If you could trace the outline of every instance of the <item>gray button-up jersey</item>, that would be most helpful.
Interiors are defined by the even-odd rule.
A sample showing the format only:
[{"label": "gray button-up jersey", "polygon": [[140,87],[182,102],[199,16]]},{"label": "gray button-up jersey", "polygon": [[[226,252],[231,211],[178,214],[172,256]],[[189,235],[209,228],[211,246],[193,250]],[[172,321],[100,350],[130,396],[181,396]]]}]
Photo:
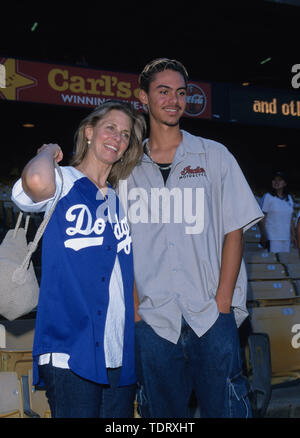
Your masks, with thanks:
[{"label": "gray button-up jersey", "polygon": [[[143,156],[141,163],[137,165],[128,179],[120,183],[119,194],[127,213],[131,227],[133,244],[135,280],[140,300],[139,314],[154,330],[160,336],[176,344],[180,335],[182,315],[198,336],[204,334],[215,322],[219,314],[215,298],[220,272],[222,247],[225,234],[241,228],[245,231],[262,218],[263,214],[240,168],[235,159],[225,146],[214,141],[194,136],[182,130],[183,139],[177,149],[170,173],[165,186],[159,167],[147,155]],[[238,327],[247,316],[246,301],[247,280],[244,262],[242,263],[232,300]]]}]

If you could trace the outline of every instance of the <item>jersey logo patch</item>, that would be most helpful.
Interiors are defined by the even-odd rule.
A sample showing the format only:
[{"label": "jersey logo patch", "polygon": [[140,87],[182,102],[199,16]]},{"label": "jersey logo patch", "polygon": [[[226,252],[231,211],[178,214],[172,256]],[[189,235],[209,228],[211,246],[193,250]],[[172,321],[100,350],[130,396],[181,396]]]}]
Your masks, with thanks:
[{"label": "jersey logo patch", "polygon": [[206,176],[206,172],[205,169],[199,166],[193,169],[190,165],[188,166],[186,166],[180,173],[179,179],[185,178],[189,178],[202,176]]},{"label": "jersey logo patch", "polygon": [[[68,222],[72,222],[75,226],[71,226],[66,229],[66,234],[73,237],[64,241],[64,245],[66,248],[70,248],[76,251],[93,246],[99,246],[103,245],[104,237],[102,236],[105,230],[107,223],[101,216],[93,222],[91,213],[88,207],[84,204],[77,204],[70,207],[67,211],[65,217]],[[122,249],[126,254],[130,254],[131,250],[131,238],[129,228],[126,217],[125,217],[119,221],[117,214],[115,214],[113,220],[109,214],[108,222],[111,225],[115,236],[118,241],[117,250],[118,254]],[[95,237],[89,237],[92,233],[97,235]],[[87,237],[76,237],[79,235]]]}]

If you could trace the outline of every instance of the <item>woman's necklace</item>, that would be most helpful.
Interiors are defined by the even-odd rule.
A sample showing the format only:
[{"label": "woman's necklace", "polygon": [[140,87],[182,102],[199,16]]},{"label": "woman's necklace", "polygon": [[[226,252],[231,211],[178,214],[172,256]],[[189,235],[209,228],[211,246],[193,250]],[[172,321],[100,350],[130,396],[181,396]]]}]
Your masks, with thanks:
[{"label": "woman's necklace", "polygon": [[107,202],[107,195],[104,191],[104,189],[100,188],[100,187],[94,179],[90,177],[88,177],[96,186],[101,193],[105,201]]},{"label": "woman's necklace", "polygon": [[152,157],[149,145],[149,142],[147,142],[146,145],[146,150],[148,155],[152,162],[158,166],[161,170],[167,170],[171,169],[172,165],[172,163],[170,164],[166,163],[168,164],[159,163],[155,162]]},{"label": "woman's necklace", "polygon": [[101,193],[105,201],[107,202],[108,198],[107,200],[107,196],[101,188],[97,186]]},{"label": "woman's necklace", "polygon": [[[78,167],[76,168],[82,173],[97,187],[101,193],[105,201],[107,202],[108,198],[107,200],[107,195],[102,188],[100,188],[96,180],[87,174],[87,172],[83,172],[83,170],[82,170]],[[107,187],[106,188],[107,190]]]}]

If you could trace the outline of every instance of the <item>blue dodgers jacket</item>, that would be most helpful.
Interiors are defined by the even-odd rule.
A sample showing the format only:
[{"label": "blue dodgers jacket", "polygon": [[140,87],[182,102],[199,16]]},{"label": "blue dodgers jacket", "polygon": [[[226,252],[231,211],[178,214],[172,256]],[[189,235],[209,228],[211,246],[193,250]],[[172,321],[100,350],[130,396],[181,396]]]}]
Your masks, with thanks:
[{"label": "blue dodgers jacket", "polygon": [[[109,299],[109,282],[117,254],[118,255],[123,281],[125,308],[125,319],[122,368],[119,385],[123,386],[135,383],[134,356],[133,268],[131,241],[128,223],[118,199],[113,190],[109,190],[108,199],[110,218],[109,222],[107,205],[96,186],[87,178],[71,167],[72,185],[68,184],[61,197],[43,235],[42,250],[42,273],[39,302],[37,311],[35,335],[33,350],[34,385],[41,383],[38,370],[38,361],[39,355],[50,352],[66,353],[70,356],[69,366],[76,374],[94,382],[104,384],[108,383],[104,352],[104,332]],[[18,195],[15,188],[14,200],[21,208],[25,192]],[[69,177],[67,168],[62,168],[64,177]],[[26,206],[28,212],[31,206]]]}]

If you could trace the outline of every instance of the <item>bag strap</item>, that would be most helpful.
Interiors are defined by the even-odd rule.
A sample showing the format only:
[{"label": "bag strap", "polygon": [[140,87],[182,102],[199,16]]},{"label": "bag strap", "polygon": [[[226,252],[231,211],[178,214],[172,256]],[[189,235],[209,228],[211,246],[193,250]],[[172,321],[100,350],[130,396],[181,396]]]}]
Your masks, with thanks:
[{"label": "bag strap", "polygon": [[[23,211],[20,211],[18,216],[16,224],[14,230],[13,234],[13,238],[17,238],[16,237],[17,232],[20,227],[21,222],[23,215]],[[29,226],[30,214],[27,214],[26,216],[24,230],[25,228],[25,234],[27,234],[28,226]]]},{"label": "bag strap", "polygon": [[57,170],[62,182],[61,187],[59,192],[55,198],[53,203],[47,215],[43,220],[39,226],[33,241],[28,244],[28,252],[21,266],[21,269],[28,268],[32,254],[34,253],[43,234],[45,229],[48,224],[51,217],[56,207],[58,200],[59,200],[62,193],[63,187],[63,177],[62,172],[60,168],[56,162],[55,163],[55,167]]}]

